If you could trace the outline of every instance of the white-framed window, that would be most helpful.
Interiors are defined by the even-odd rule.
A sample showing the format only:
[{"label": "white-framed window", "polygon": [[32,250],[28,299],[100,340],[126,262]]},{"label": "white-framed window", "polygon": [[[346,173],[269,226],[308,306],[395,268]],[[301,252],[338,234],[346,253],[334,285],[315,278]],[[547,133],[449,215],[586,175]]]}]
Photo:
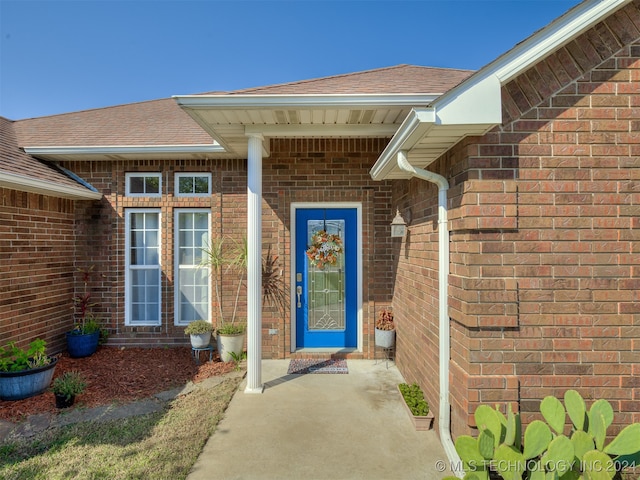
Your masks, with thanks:
[{"label": "white-framed window", "polygon": [[125,325],[132,326],[155,326],[161,324],[161,257],[160,253],[161,237],[161,214],[160,209],[126,209],[125,215]]},{"label": "white-framed window", "polygon": [[161,197],[162,187],[162,180],[161,173],[146,172],[125,173],[125,184],[126,182],[125,192],[126,196],[135,197]]},{"label": "white-framed window", "polygon": [[184,197],[207,196],[211,194],[211,173],[175,173],[175,196],[180,197]]},{"label": "white-framed window", "polygon": [[185,325],[197,319],[211,321],[210,308],[210,294],[211,290],[210,277],[210,269],[202,264],[204,256],[202,248],[209,246],[211,217],[210,209],[176,209],[174,213],[175,262],[175,325]]}]

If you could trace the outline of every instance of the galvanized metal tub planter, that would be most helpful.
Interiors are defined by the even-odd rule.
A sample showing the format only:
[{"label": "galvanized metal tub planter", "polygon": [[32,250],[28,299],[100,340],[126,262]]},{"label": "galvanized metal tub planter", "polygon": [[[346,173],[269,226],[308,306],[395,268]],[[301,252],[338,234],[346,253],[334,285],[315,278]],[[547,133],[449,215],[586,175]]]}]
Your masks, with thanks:
[{"label": "galvanized metal tub planter", "polygon": [[5,400],[18,400],[37,395],[46,391],[50,386],[54,373],[58,358],[52,358],[49,364],[38,368],[23,370],[12,372],[0,372],[0,399]]}]

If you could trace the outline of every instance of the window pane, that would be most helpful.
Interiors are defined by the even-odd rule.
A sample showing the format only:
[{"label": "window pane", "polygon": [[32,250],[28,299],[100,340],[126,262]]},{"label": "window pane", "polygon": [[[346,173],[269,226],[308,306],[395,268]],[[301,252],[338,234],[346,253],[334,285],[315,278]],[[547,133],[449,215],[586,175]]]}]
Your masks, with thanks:
[{"label": "window pane", "polygon": [[179,193],[184,194],[188,194],[193,193],[193,177],[186,177],[183,176],[179,177]]},{"label": "window pane", "polygon": [[144,213],[134,213],[130,214],[130,228],[133,229],[138,229],[143,228],[144,224]]},{"label": "window pane", "polygon": [[145,216],[146,223],[145,226],[148,229],[158,229],[159,227],[159,214],[155,213],[146,213]]},{"label": "window pane", "polygon": [[133,176],[129,178],[130,184],[130,193],[140,193],[140,194],[144,193],[144,178],[142,177],[135,177]]},{"label": "window pane", "polygon": [[145,177],[145,181],[146,191],[145,193],[156,194],[160,193],[159,188],[159,177],[153,176],[155,177]]},{"label": "window pane", "polygon": [[158,265],[159,263],[159,249],[157,248],[147,248],[145,252],[145,265]]},{"label": "window pane", "polygon": [[205,213],[196,213],[194,214],[194,218],[195,228],[196,228],[200,230],[208,231],[209,214]]},{"label": "window pane", "polygon": [[209,177],[195,177],[195,189],[194,193],[208,194],[209,190]]}]

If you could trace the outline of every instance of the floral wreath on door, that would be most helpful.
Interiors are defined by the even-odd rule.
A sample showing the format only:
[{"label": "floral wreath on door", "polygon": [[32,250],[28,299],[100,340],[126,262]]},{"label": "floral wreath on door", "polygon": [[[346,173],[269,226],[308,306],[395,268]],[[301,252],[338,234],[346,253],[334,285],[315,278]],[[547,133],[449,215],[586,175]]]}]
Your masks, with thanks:
[{"label": "floral wreath on door", "polygon": [[312,265],[319,269],[323,269],[327,265],[333,266],[338,262],[339,254],[343,252],[343,244],[342,240],[338,235],[330,234],[324,230],[319,230],[311,237],[311,246],[307,249],[306,254]]}]

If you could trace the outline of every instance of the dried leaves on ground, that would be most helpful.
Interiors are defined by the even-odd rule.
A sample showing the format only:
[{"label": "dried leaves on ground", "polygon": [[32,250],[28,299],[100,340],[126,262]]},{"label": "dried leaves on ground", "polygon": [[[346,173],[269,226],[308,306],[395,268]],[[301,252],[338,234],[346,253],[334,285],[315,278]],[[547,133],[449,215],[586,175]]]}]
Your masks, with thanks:
[{"label": "dried leaves on ground", "polygon": [[[221,362],[216,353],[212,362],[208,362],[208,352],[201,354],[201,364],[197,365],[189,347],[157,348],[132,348],[100,347],[96,353],[89,357],[75,359],[69,357],[66,353],[61,356],[55,370],[54,378],[69,370],[79,371],[87,381],[87,389],[77,397],[73,408],[84,407],[92,407],[114,403],[125,403],[149,397],[156,393],[178,387],[190,381],[198,382],[210,377],[230,372],[234,367],[233,362]],[[18,401],[0,401],[0,420],[19,421],[30,415],[48,412],[57,413],[54,396],[50,391],[39,395]]]}]

